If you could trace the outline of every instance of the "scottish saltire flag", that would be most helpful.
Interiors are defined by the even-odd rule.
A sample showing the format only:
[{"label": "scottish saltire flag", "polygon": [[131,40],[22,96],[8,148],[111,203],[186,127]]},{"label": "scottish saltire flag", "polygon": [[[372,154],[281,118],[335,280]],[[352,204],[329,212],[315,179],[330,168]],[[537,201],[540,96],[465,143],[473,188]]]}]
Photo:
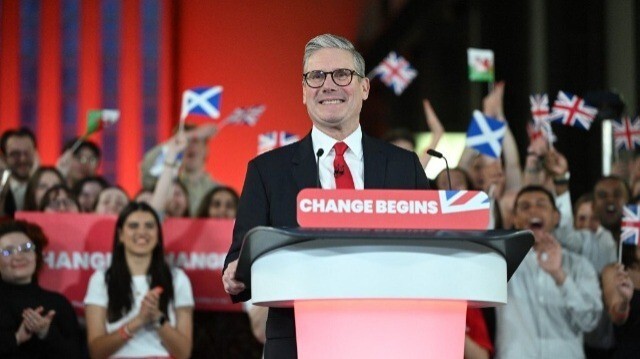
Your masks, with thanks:
[{"label": "scottish saltire flag", "polygon": [[621,235],[620,239],[623,244],[636,245],[640,245],[640,216],[639,209],[638,205],[625,205],[623,208],[623,214],[621,230]]},{"label": "scottish saltire flag", "polygon": [[189,89],[184,91],[183,94],[180,118],[184,120],[188,115],[197,115],[209,117],[213,119],[217,119],[220,117],[221,97],[223,90],[223,86],[216,86],[212,87],[202,87]]},{"label": "scottish saltire flag", "polygon": [[640,116],[632,120],[627,115],[619,120],[612,121],[614,141],[616,149],[632,150],[640,146]]},{"label": "scottish saltire flag", "polygon": [[481,191],[468,191],[464,190],[458,191],[450,191],[439,191],[441,211],[443,214],[464,212],[469,211],[488,209],[490,208],[490,200],[487,194]]},{"label": "scottish saltire flag", "polygon": [[596,108],[591,106],[587,105],[583,99],[576,95],[559,91],[558,95],[554,103],[552,112],[550,115],[551,122],[559,122],[566,126],[576,127],[588,131],[598,112]]},{"label": "scottish saltire flag", "polygon": [[486,49],[468,48],[467,52],[468,54],[468,60],[469,80],[479,82],[493,82],[495,79],[494,52],[491,50]]},{"label": "scottish saltire flag", "polygon": [[261,154],[279,147],[285,146],[292,143],[296,142],[300,140],[299,136],[285,131],[272,131],[258,135],[258,149],[256,153]]},{"label": "scottish saltire flag", "polygon": [[85,136],[88,136],[116,123],[120,117],[120,111],[115,109],[100,109],[98,110],[92,110],[88,111],[87,116],[87,127]]},{"label": "scottish saltire flag", "polygon": [[467,131],[466,146],[472,148],[485,155],[495,158],[499,158],[502,150],[502,144],[506,131],[506,124],[503,122],[493,118],[486,116],[477,109],[474,113]]},{"label": "scottish saltire flag", "polygon": [[265,112],[266,106],[262,105],[255,105],[253,106],[236,108],[223,122],[226,124],[245,124],[251,126],[255,126],[258,121],[260,116]]},{"label": "scottish saltire flag", "polygon": [[399,97],[417,75],[418,73],[407,60],[392,50],[388,55],[373,71],[374,76],[380,76],[381,81],[387,86],[392,88],[395,94]]}]

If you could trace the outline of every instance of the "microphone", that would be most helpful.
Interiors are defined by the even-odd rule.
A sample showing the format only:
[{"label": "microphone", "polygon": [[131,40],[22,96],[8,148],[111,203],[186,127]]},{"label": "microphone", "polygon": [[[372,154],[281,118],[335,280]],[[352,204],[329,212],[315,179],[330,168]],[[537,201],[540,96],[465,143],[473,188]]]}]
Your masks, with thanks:
[{"label": "microphone", "polygon": [[452,189],[451,186],[450,171],[447,159],[446,158],[443,154],[433,149],[427,149],[427,154],[432,156],[438,158],[444,159],[446,167],[446,172],[448,181],[449,189],[450,190]]},{"label": "microphone", "polygon": [[317,178],[316,187],[320,189],[322,188],[320,182],[320,165],[319,161],[321,156],[324,154],[324,150],[321,148],[319,148],[316,153],[317,171]]}]

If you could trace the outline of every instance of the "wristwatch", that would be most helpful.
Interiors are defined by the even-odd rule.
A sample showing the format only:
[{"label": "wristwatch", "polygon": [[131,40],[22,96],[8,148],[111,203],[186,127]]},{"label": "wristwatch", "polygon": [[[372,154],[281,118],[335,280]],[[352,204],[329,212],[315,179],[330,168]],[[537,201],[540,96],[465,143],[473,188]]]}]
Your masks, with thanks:
[{"label": "wristwatch", "polygon": [[156,329],[158,329],[162,327],[165,323],[167,320],[166,316],[163,314],[157,319],[156,326],[155,324]]},{"label": "wristwatch", "polygon": [[553,182],[556,185],[565,185],[569,183],[570,177],[570,172],[568,171],[563,174],[564,175],[556,176],[554,177]]}]

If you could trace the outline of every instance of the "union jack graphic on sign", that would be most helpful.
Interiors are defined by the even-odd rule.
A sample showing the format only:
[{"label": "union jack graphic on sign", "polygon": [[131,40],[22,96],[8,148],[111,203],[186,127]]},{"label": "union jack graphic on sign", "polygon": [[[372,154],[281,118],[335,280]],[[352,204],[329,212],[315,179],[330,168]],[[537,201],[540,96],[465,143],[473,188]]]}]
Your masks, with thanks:
[{"label": "union jack graphic on sign", "polygon": [[479,210],[485,210],[490,208],[490,200],[486,193],[477,191],[470,191],[463,190],[459,191],[439,191],[441,211],[442,214],[455,213]]},{"label": "union jack graphic on sign", "polygon": [[623,244],[636,245],[640,244],[640,215],[638,205],[627,205],[623,207],[623,214],[621,230],[621,235],[620,239]]},{"label": "union jack graphic on sign", "polygon": [[285,146],[295,142],[299,141],[299,136],[285,131],[273,131],[265,133],[258,135],[258,154],[261,154],[279,147]]}]

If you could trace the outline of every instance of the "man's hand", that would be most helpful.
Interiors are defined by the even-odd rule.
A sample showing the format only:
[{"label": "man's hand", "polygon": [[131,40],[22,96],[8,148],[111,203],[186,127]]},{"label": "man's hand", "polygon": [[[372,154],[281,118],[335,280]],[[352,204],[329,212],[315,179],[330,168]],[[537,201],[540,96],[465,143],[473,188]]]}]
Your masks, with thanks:
[{"label": "man's hand", "polygon": [[622,264],[616,264],[617,270],[615,277],[615,283],[617,292],[619,293],[623,300],[629,303],[633,295],[634,291],[634,286],[632,281],[627,271],[625,271]]},{"label": "man's hand", "polygon": [[225,292],[232,295],[236,295],[240,293],[245,290],[245,284],[236,280],[235,277],[238,263],[238,259],[234,261],[230,262],[223,274],[222,278]]},{"label": "man's hand", "polygon": [[495,118],[504,121],[505,119],[503,105],[503,100],[505,84],[504,81],[499,81],[501,82],[496,83],[493,89],[483,100],[483,113],[487,116]]},{"label": "man's hand", "polygon": [[569,168],[568,167],[568,163],[565,157],[561,153],[556,150],[552,148],[550,149],[545,158],[545,166],[548,172],[554,177],[563,175],[568,172]]},{"label": "man's hand", "polygon": [[542,231],[539,233],[535,233],[539,242],[536,247],[537,258],[539,266],[553,277],[557,285],[562,285],[566,278],[566,274],[562,268],[562,249],[559,243],[551,234]]}]

